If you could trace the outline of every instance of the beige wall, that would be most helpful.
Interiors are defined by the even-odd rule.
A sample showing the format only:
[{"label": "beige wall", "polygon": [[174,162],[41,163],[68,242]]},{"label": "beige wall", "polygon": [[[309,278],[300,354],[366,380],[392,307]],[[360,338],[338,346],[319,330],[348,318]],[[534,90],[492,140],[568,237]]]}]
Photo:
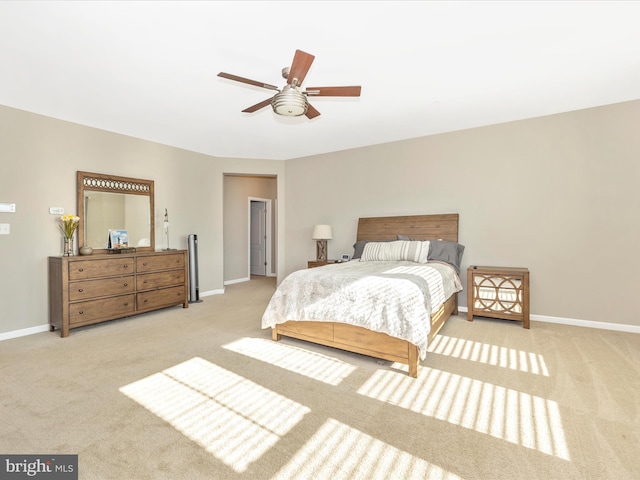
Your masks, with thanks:
[{"label": "beige wall", "polygon": [[[216,158],[0,106],[0,202],[16,203],[16,213],[0,213],[0,223],[10,223],[11,235],[0,235],[0,334],[38,327],[48,324],[47,285],[47,257],[61,255],[61,239],[57,224],[58,215],[49,215],[49,206],[63,207],[68,215],[76,212],[76,170],[152,179],[155,183],[155,200],[156,248],[164,248],[166,242],[162,227],[164,208],[168,209],[170,220],[170,247],[187,248],[187,234],[197,233],[199,242],[199,277],[201,294],[223,290],[224,253],[223,248],[223,178],[225,173],[277,176],[279,198],[284,202],[284,162],[274,161]],[[280,219],[279,228],[284,229],[284,219]]]},{"label": "beige wall", "polygon": [[603,107],[299,159],[286,162],[286,194],[289,201],[285,205],[287,254],[284,274],[303,267],[315,256],[315,245],[311,238],[312,225],[320,223],[332,224],[334,237],[328,245],[330,259],[352,251],[358,217],[368,216],[440,213],[460,213],[460,242],[466,246],[463,269],[472,264],[529,267],[531,274],[531,310],[534,315],[640,325],[640,314],[631,299],[640,288],[635,250],[640,233],[640,133],[640,100]]},{"label": "beige wall", "polygon": [[157,248],[163,248],[162,213],[169,208],[171,247],[186,248],[186,235],[198,233],[201,293],[223,291],[226,256],[224,249],[224,174],[275,177],[278,200],[273,212],[277,215],[277,269],[279,280],[315,257],[315,244],[310,235],[314,223],[332,224],[335,238],[329,241],[329,257],[352,252],[358,217],[367,216],[456,212],[460,214],[460,242],[466,245],[463,269],[472,264],[524,266],[531,270],[532,314],[554,317],[640,325],[631,293],[640,290],[634,248],[640,235],[640,192],[636,186],[640,175],[640,100],[610,106],[287,161],[216,158],[0,106],[0,202],[16,203],[17,213],[0,213],[0,223],[10,223],[12,234],[0,236],[0,334],[47,325],[47,257],[61,255],[61,239],[56,225],[57,217],[48,213],[49,206],[65,207],[65,213],[75,213],[76,170],[154,179],[155,183]]},{"label": "beige wall", "polygon": [[233,175],[227,174],[224,178],[224,248],[225,264],[224,281],[230,281],[247,279],[249,270],[248,246],[249,238],[249,198],[271,199],[271,223],[269,227],[271,240],[271,260],[270,271],[266,274],[271,275],[276,274],[274,261],[277,257],[275,249],[277,245],[275,234],[276,217],[274,213],[277,203],[277,179],[273,177],[266,177]]}]

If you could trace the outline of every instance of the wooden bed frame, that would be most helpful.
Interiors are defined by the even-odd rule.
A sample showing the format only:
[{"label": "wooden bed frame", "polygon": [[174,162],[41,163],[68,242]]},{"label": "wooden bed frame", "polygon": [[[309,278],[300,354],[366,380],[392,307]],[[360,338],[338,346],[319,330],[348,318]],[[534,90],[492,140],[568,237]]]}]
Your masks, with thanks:
[{"label": "wooden bed frame", "polygon": [[[407,364],[409,368],[408,374],[412,377],[417,377],[419,360],[418,347],[406,341],[360,327],[338,322],[298,321],[289,321],[272,328],[272,339],[278,342],[282,335],[386,360]],[[427,239],[440,239],[458,242],[459,214],[443,214],[441,215],[425,215],[360,218],[358,223],[357,240],[394,240],[398,234]],[[430,342],[442,327],[451,314],[458,314],[457,294],[453,294],[431,317],[431,328],[428,338]]]}]

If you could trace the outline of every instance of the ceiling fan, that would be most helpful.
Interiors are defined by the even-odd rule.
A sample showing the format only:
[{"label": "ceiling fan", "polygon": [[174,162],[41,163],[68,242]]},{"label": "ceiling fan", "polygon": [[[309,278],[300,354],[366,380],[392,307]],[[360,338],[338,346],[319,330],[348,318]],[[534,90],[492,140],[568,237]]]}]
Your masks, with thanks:
[{"label": "ceiling fan", "polygon": [[319,111],[309,104],[307,96],[359,97],[361,92],[361,86],[308,87],[305,91],[301,91],[301,86],[314,60],[315,56],[300,50],[296,50],[291,66],[282,69],[282,76],[287,80],[287,84],[281,89],[276,86],[252,80],[223,72],[219,72],[218,76],[224,78],[268,89],[278,91],[273,97],[245,109],[241,112],[252,113],[268,105],[272,106],[274,112],[279,115],[290,116],[297,116],[306,115],[310,120],[320,115]]}]

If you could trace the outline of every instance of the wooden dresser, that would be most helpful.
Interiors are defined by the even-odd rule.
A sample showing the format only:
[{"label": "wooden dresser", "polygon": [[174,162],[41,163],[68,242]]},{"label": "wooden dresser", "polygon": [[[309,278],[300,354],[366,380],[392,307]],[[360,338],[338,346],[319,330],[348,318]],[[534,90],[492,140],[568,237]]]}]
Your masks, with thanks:
[{"label": "wooden dresser", "polygon": [[104,254],[87,256],[49,257],[49,321],[51,330],[60,329],[62,338],[68,336],[71,329],[177,305],[188,308],[188,266],[186,250],[173,250],[152,252],[120,254]]}]

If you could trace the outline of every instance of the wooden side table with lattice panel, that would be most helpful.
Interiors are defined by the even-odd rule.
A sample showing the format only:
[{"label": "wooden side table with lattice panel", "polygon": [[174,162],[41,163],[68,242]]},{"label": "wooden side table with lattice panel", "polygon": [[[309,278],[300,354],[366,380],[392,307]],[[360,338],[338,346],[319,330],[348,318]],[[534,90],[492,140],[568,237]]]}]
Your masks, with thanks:
[{"label": "wooden side table with lattice panel", "polygon": [[494,318],[505,319],[523,322],[523,328],[530,329],[530,316],[529,305],[530,301],[529,284],[529,273],[528,268],[479,266],[469,266],[467,278],[468,310],[468,321],[473,321],[474,315]]}]

